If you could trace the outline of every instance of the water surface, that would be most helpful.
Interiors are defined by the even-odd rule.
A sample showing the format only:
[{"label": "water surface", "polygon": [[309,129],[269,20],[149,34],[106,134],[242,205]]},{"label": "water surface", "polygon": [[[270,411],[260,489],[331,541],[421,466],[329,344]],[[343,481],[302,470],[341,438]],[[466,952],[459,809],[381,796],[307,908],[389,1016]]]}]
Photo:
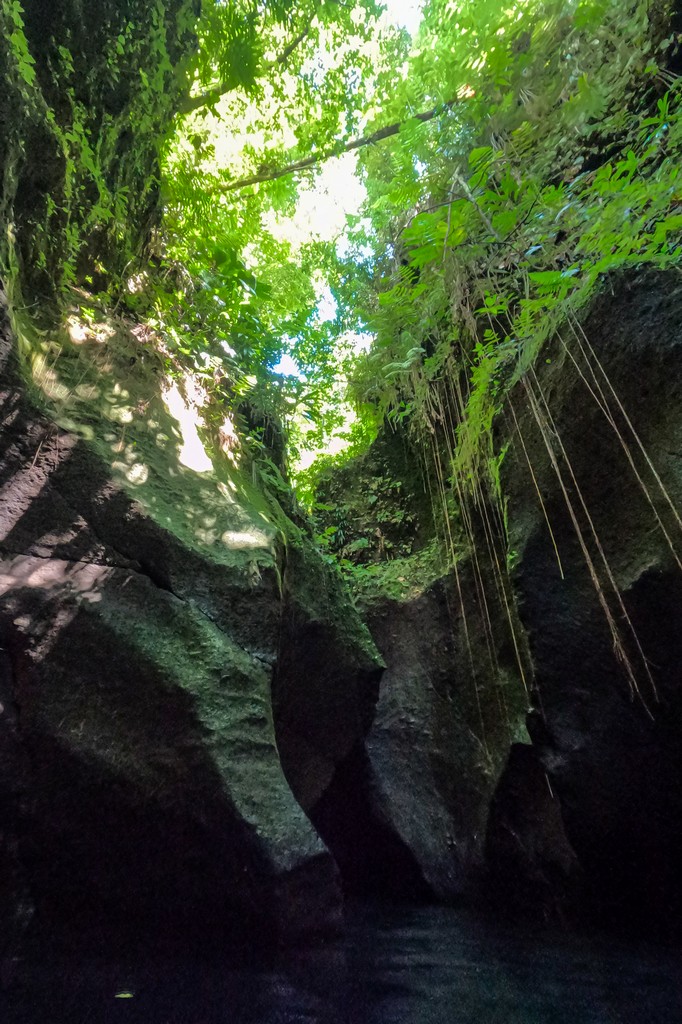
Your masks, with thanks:
[{"label": "water surface", "polygon": [[138,954],[108,954],[57,947],[14,964],[0,997],[0,1020],[9,1024],[682,1024],[682,954],[669,949],[511,928],[459,911],[439,907],[354,911],[345,941],[291,956],[284,962],[258,967],[230,967],[222,953],[139,958]]}]

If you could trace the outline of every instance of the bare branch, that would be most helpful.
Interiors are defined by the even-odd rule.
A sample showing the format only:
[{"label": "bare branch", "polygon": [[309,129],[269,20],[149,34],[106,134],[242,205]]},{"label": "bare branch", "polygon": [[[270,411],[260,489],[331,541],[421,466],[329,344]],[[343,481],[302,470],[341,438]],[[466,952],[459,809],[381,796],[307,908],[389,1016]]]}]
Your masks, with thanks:
[{"label": "bare branch", "polygon": [[305,39],[309,34],[311,28],[312,22],[310,22],[284,49],[273,62],[269,62],[264,66],[267,68],[275,66],[281,66],[285,64],[289,57],[295,50]]},{"label": "bare branch", "polygon": [[253,175],[219,186],[216,190],[224,193],[241,189],[251,185],[273,180],[296,173],[326,160],[376,143],[390,137],[397,135],[407,120],[428,121],[457,104],[459,101],[456,97],[428,111],[417,114],[406,120],[382,127],[369,135],[323,150],[303,159],[279,168],[266,168]]}]

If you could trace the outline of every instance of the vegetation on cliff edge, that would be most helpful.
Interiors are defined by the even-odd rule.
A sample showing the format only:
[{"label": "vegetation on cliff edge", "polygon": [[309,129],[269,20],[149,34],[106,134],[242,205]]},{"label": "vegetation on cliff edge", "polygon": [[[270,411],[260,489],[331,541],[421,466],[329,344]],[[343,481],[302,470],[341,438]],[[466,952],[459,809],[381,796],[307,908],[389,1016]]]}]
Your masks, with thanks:
[{"label": "vegetation on cliff edge", "polygon": [[[293,470],[301,497],[310,503],[317,468],[301,471],[301,454],[345,447],[345,455],[364,449],[380,427],[402,427],[420,453],[447,559],[455,565],[463,542],[475,551],[478,516],[502,587],[511,562],[500,473],[506,450],[495,425],[518,423],[518,402],[531,411],[558,466],[563,456],[536,370],[548,339],[558,337],[572,359],[600,372],[581,330],[581,313],[612,273],[645,266],[679,266],[682,217],[679,20],[673,3],[633,0],[427,0],[415,36],[385,17],[375,0],[271,0],[262,4],[156,0],[154,4],[103,2],[86,30],[69,6],[0,0],[2,70],[6,84],[3,118],[3,277],[10,296],[30,307],[62,299],[77,285],[144,324],[146,343],[163,357],[169,373],[190,372],[206,394],[207,430],[217,409],[233,416],[271,482]],[[355,168],[359,205],[340,221],[295,233],[293,215],[312,198],[331,167]],[[587,551],[601,601],[606,577]],[[609,601],[602,601],[620,645]]]}]

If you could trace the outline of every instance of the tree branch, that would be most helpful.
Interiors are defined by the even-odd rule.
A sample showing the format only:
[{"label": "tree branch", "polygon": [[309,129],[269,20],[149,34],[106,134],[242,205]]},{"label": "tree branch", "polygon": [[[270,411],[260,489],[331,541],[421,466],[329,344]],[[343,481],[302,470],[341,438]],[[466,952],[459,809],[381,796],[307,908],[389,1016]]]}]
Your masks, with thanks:
[{"label": "tree branch", "polygon": [[184,99],[179,106],[178,115],[186,115],[202,107],[215,104],[219,99],[233,88],[232,86],[221,85],[197,96],[189,96]]},{"label": "tree branch", "polygon": [[385,126],[366,136],[348,141],[338,146],[328,148],[296,162],[277,168],[268,167],[253,175],[218,186],[217,191],[224,193],[241,189],[248,186],[278,179],[308,168],[335,156],[339,156],[378,142],[398,134],[400,130],[408,120],[429,121],[445,110],[453,108],[459,101],[456,97],[428,111],[417,114],[408,119]]},{"label": "tree branch", "polygon": [[269,62],[264,66],[267,68],[284,65],[289,57],[300,44],[308,36],[313,22],[309,22],[307,26],[291,41],[277,57],[274,61]]},{"label": "tree branch", "polygon": [[[187,96],[179,106],[179,115],[185,115],[207,106],[214,105],[235,86],[223,83],[197,96]],[[283,50],[275,59],[264,64],[262,69],[269,70],[283,66],[291,55],[310,33],[312,23],[312,19],[305,28],[287,44]]]}]

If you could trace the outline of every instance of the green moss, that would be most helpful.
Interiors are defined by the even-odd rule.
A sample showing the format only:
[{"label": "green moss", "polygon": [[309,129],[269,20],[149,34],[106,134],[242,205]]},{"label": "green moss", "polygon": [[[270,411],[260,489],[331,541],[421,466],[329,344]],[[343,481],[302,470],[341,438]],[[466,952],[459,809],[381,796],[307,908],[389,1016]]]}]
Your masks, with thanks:
[{"label": "green moss", "polygon": [[[199,592],[201,604],[224,625],[246,622],[254,643],[270,657],[276,652],[276,611],[265,606],[260,639],[254,632],[252,603],[261,578],[269,574],[263,592],[295,603],[299,620],[326,623],[332,630],[340,649],[351,651],[359,666],[376,667],[379,658],[369,633],[357,613],[337,566],[331,565],[315,547],[304,520],[297,525],[287,513],[294,505],[290,489],[272,463],[254,463],[234,434],[236,447],[222,451],[203,423],[217,413],[185,404],[188,422],[183,425],[170,410],[162,392],[173,385],[177,401],[194,386],[191,378],[181,376],[171,359],[161,354],[158,340],[142,325],[111,314],[93,295],[75,291],[60,324],[42,332],[25,313],[15,316],[23,372],[35,402],[58,426],[81,438],[103,468],[104,476],[133,501],[143,517],[153,521],[170,540],[152,539],[155,551],[159,543],[179,545],[179,561],[167,551],[161,558],[177,592]],[[126,530],[140,527],[108,521],[112,544],[136,559],[146,542],[126,536]],[[189,454],[201,459],[200,470],[186,464],[188,440],[195,446]],[[187,583],[194,570],[206,580]]]},{"label": "green moss", "polygon": [[183,82],[176,70],[196,43],[191,31],[197,14],[193,0],[160,2],[100,0],[84,20],[79,0],[56,4],[41,0],[22,5],[14,0],[0,0],[0,70],[4,84],[3,125],[0,160],[3,170],[2,219],[12,230],[0,240],[0,262],[5,276],[15,272],[26,295],[55,298],[74,281],[123,272],[144,241],[157,216],[160,145],[176,107]]},{"label": "green moss", "polygon": [[376,563],[358,566],[345,565],[343,571],[360,608],[365,609],[372,604],[385,598],[397,601],[410,601],[422,594],[438,579],[450,572],[441,547],[434,538],[426,547],[412,555]]},{"label": "green moss", "polygon": [[[189,425],[195,445],[188,458],[183,426],[170,411],[161,390],[171,383],[167,362],[145,335],[145,328],[112,316],[90,296],[81,294],[69,305],[63,324],[42,332],[24,312],[14,318],[23,373],[35,402],[62,428],[79,436],[98,454],[115,482],[159,525],[176,536],[189,549],[209,557],[213,562],[257,572],[257,565],[274,566],[277,529],[272,506],[256,485],[249,467],[242,468],[201,447],[199,414]],[[201,459],[201,470],[191,468],[192,457]]]}]

